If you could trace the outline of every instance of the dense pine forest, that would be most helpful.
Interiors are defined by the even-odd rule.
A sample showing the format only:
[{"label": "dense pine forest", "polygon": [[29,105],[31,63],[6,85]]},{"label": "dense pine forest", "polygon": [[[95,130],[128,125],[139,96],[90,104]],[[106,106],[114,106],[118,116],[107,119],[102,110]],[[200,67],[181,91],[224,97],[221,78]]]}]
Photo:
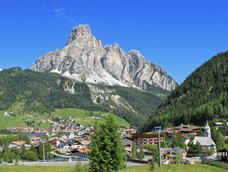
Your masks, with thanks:
[{"label": "dense pine forest", "polygon": [[228,51],[223,53],[218,54],[204,64],[193,72],[177,89],[172,92],[165,102],[160,105],[155,113],[153,113],[145,125],[140,130],[146,131],[150,131],[154,126],[161,125],[162,127],[178,125],[182,123],[186,124],[191,123],[199,125],[203,125],[207,119],[219,118],[228,119]]},{"label": "dense pine forest", "polygon": [[[19,68],[12,68],[10,69],[6,69],[0,72],[0,111],[14,111],[16,114],[35,113],[41,114],[54,112],[55,109],[68,108],[78,108],[90,111],[95,111],[112,112],[125,119],[131,124],[135,126],[142,125],[145,121],[164,99],[168,92],[161,89],[162,88],[155,87],[154,92],[148,90],[146,91],[141,91],[137,89],[115,86],[93,85],[98,89],[103,89],[114,90],[109,96],[113,94],[121,97],[124,101],[120,107],[112,100],[105,101],[97,100],[97,104],[92,100],[91,91],[88,85],[81,82],[77,82],[53,73],[39,73],[28,70],[23,70]],[[128,108],[123,105],[127,102]]]}]

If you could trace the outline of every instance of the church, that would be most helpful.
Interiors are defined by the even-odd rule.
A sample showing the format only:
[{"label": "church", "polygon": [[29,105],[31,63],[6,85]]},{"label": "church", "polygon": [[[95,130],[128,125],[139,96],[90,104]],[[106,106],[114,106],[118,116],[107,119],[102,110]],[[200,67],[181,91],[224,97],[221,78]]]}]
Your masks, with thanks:
[{"label": "church", "polygon": [[203,136],[196,136],[193,141],[194,146],[196,144],[200,144],[203,148],[204,149],[209,149],[214,151],[215,153],[216,151],[216,145],[212,139],[211,138],[211,131],[210,127],[208,123],[208,122],[207,120],[206,125],[203,130]]}]

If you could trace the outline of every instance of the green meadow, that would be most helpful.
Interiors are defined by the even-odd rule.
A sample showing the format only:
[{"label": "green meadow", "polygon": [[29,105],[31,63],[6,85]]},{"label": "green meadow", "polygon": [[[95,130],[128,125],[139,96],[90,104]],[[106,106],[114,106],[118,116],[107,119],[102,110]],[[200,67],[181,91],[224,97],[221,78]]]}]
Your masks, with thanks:
[{"label": "green meadow", "polygon": [[89,124],[93,125],[95,122],[95,121],[99,122],[100,120],[102,123],[103,119],[102,118],[100,119],[96,119],[92,118],[93,115],[96,116],[101,114],[105,116],[109,115],[113,116],[117,124],[120,126],[120,125],[129,126],[129,123],[123,119],[112,113],[106,112],[95,111],[91,112],[90,111],[76,108],[65,108],[63,109],[57,109],[55,110],[55,114],[59,117],[67,117],[71,116],[75,118],[75,122],[84,125],[89,125]]},{"label": "green meadow", "polygon": [[[167,165],[160,168],[157,167],[153,172],[225,172],[226,170],[216,167],[207,165],[199,164],[195,165]],[[0,166],[0,171],[3,172],[47,172],[76,172],[74,169],[74,167],[56,166],[49,166],[45,167],[37,166],[32,167],[24,166],[15,166],[11,165],[13,166]],[[120,171],[121,172],[150,172],[149,170],[149,166],[140,166],[138,167],[128,167]]]}]

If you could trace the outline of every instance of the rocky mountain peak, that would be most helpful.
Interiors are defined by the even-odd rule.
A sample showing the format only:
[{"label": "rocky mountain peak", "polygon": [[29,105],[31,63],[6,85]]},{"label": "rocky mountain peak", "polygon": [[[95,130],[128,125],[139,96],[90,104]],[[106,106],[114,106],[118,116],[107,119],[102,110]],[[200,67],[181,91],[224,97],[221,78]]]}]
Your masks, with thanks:
[{"label": "rocky mountain peak", "polygon": [[46,71],[54,72],[73,79],[80,81],[82,80],[88,83],[125,86],[129,87],[133,86],[138,88],[142,88],[145,82],[151,85],[155,85],[167,90],[172,90],[177,87],[177,83],[156,65],[154,65],[146,60],[140,52],[136,50],[132,50],[127,53],[117,44],[110,45],[103,47],[100,40],[95,38],[92,34],[88,25],[78,25],[77,27],[73,28],[67,41],[66,46],[62,49],[53,51],[37,59],[33,65],[31,69],[35,71],[42,72],[48,72]]},{"label": "rocky mountain peak", "polygon": [[132,60],[137,60],[142,62],[146,61],[144,56],[137,50],[133,50],[135,49],[131,50],[127,53],[128,57],[129,55]]},{"label": "rocky mountain peak", "polygon": [[67,45],[74,41],[75,40],[79,37],[90,36],[92,35],[91,32],[89,25],[87,25],[81,24],[77,26],[72,29],[69,37],[68,38],[66,45]]}]

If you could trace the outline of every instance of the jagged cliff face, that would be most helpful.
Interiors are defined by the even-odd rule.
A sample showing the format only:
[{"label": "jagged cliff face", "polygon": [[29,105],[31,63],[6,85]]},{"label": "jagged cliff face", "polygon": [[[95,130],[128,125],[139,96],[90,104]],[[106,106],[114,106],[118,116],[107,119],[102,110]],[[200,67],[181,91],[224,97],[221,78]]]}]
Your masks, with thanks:
[{"label": "jagged cliff face", "polygon": [[100,83],[108,85],[133,86],[140,88],[142,88],[143,84],[146,83],[159,86],[164,89],[168,90],[172,90],[177,87],[177,83],[162,70],[159,66],[149,63],[137,50],[132,50],[126,54],[117,44],[103,47],[100,40],[96,39],[92,34],[88,25],[79,25],[72,30],[64,48],[60,50],[55,50],[37,59],[33,65],[31,69],[35,71],[42,72],[46,72],[48,71],[58,73],[62,75],[76,80],[85,82],[90,83]]}]

